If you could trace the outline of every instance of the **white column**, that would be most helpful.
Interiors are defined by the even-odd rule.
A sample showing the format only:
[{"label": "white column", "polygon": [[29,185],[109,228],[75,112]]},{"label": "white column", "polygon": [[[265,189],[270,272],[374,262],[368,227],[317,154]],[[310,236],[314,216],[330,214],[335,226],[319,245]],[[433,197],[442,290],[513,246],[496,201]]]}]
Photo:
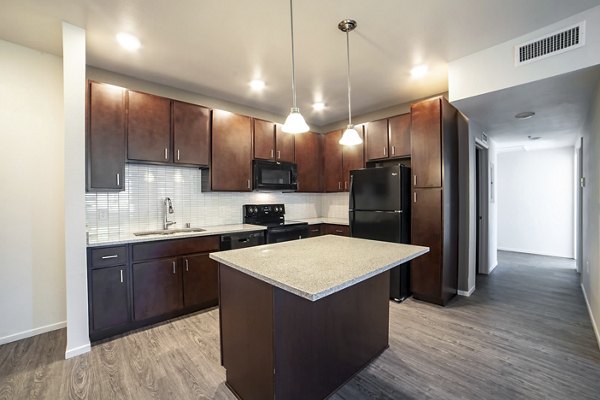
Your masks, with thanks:
[{"label": "white column", "polygon": [[65,138],[64,204],[65,208],[65,238],[67,334],[67,343],[65,357],[69,358],[90,351],[90,345],[88,328],[86,248],[85,209],[85,103],[86,57],[85,30],[63,21],[63,67]]}]

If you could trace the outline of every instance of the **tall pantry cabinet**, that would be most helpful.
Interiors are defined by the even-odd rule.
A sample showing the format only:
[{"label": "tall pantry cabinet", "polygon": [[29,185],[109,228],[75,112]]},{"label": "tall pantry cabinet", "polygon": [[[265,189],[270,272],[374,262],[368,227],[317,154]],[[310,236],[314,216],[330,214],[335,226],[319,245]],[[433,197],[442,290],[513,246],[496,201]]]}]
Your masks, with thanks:
[{"label": "tall pantry cabinet", "polygon": [[414,298],[444,306],[457,292],[458,276],[458,145],[457,110],[444,98],[440,97],[413,104],[411,108],[411,157],[413,196],[411,228],[412,243],[430,247],[430,252],[411,261],[411,288]]}]

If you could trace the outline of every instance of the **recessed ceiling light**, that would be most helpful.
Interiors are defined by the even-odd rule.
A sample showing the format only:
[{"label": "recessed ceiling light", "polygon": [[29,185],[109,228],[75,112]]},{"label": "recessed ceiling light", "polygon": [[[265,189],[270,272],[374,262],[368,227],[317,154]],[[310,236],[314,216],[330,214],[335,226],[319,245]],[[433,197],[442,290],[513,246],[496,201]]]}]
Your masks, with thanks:
[{"label": "recessed ceiling light", "polygon": [[535,112],[527,111],[529,112],[522,112],[515,115],[516,120],[517,119],[521,119],[522,120],[532,118],[535,114]]},{"label": "recessed ceiling light", "polygon": [[326,108],[326,104],[323,102],[314,102],[312,106],[315,111],[321,111],[325,109]]},{"label": "recessed ceiling light", "polygon": [[136,50],[140,48],[141,44],[138,38],[130,34],[121,32],[123,33],[121,33],[117,34],[116,38],[120,45],[124,48],[128,50],[132,51]]},{"label": "recessed ceiling light", "polygon": [[528,138],[528,139],[533,141],[541,139],[541,137],[537,136],[533,136],[529,135]]},{"label": "recessed ceiling light", "polygon": [[424,64],[416,66],[410,71],[412,76],[415,78],[421,78],[425,76],[427,74],[428,70],[428,66]]},{"label": "recessed ceiling light", "polygon": [[250,82],[249,84],[253,91],[254,90],[259,91],[264,89],[266,85],[265,81],[259,79],[255,79],[251,81]]}]

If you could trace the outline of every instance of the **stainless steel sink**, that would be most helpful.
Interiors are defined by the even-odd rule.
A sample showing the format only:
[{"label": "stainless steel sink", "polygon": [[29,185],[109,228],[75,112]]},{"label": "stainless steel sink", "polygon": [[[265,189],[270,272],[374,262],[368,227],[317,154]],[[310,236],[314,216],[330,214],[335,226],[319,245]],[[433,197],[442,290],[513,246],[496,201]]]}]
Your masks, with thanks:
[{"label": "stainless steel sink", "polygon": [[203,232],[207,230],[200,228],[182,228],[182,229],[160,230],[147,231],[137,232],[133,232],[134,236],[139,236],[160,235],[170,235],[178,233],[188,233]]}]

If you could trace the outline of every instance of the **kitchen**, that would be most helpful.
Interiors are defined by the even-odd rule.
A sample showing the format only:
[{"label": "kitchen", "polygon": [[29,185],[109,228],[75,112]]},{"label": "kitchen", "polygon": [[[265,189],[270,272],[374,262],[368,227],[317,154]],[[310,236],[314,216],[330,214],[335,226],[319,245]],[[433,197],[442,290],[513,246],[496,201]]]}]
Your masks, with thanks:
[{"label": "kitchen", "polygon": [[[267,195],[260,193],[237,194],[227,193],[215,193],[201,194],[200,188],[193,189],[188,195],[183,188],[181,194],[172,194],[166,184],[157,195],[140,193],[138,205],[143,205],[145,198],[152,196],[152,201],[143,215],[151,215],[151,218],[133,218],[129,217],[125,219],[129,226],[127,231],[136,232],[160,228],[162,221],[163,199],[169,196],[173,203],[174,215],[177,228],[184,228],[188,221],[192,227],[202,228],[221,224],[242,223],[242,204],[260,204],[269,203],[286,205],[286,219],[296,220],[307,218],[346,218],[348,197],[346,193],[334,194],[275,194],[270,198],[260,198]],[[100,82],[108,82],[122,87],[178,100],[227,110],[242,115],[247,114],[248,111],[223,106],[219,107],[211,102],[202,101],[199,97],[192,98],[191,94],[161,85],[123,76],[90,67],[85,78]],[[111,223],[111,207],[103,205],[117,198],[117,210],[122,206],[120,195],[112,193],[95,198],[99,205],[106,210],[106,215],[96,214],[96,222],[85,220],[89,225],[87,230],[91,235],[92,241],[95,234],[110,242],[115,235],[119,235],[120,223],[116,225]],[[128,168],[133,166],[142,182],[147,173],[154,176],[154,182],[160,184],[172,179],[175,182],[182,177],[172,176],[166,177],[169,173],[176,175],[170,168],[177,167],[146,166],[127,164]],[[367,118],[356,121],[365,122],[374,121],[403,114],[409,111],[406,105],[398,112],[390,112],[379,117]],[[257,112],[250,114],[264,121],[282,121],[281,115],[274,117]],[[342,89],[339,98],[344,99],[346,89],[344,82],[338,82]],[[340,64],[338,74],[341,80],[345,73],[345,65]],[[130,210],[131,205],[129,196],[139,196],[135,194],[129,194],[124,205]],[[342,57],[344,57],[342,35],[339,44]],[[204,175],[206,171],[192,170],[198,175]],[[288,57],[290,42],[286,42],[287,50],[284,54]],[[289,76],[289,66],[281,69]],[[356,34],[361,32],[361,20],[358,26]],[[289,90],[282,90],[286,97],[289,97]],[[87,323],[87,310],[85,310],[85,317]],[[65,218],[72,217],[68,212]],[[148,188],[146,193],[150,193],[152,189]],[[149,225],[137,225],[141,222]],[[178,95],[172,95],[173,92],[178,92]],[[289,101],[281,101],[287,105]],[[197,176],[190,179],[195,181]],[[307,109],[306,105],[300,109]],[[182,180],[187,181],[185,175]],[[340,185],[338,180],[335,185]],[[67,270],[67,276],[71,271]]]}]

